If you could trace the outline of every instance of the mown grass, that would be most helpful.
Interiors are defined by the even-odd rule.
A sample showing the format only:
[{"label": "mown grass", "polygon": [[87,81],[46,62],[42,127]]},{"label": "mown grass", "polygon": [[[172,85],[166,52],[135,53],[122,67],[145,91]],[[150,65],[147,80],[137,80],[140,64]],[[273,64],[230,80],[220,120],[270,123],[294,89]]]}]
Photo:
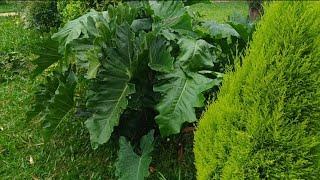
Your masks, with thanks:
[{"label": "mown grass", "polygon": [[9,3],[4,2],[0,2],[0,13],[12,12],[16,12],[21,10],[22,6],[23,5],[18,3],[12,2],[7,2]]},{"label": "mown grass", "polygon": [[5,179],[16,178],[20,177],[25,178],[30,178],[33,173],[33,167],[29,162],[30,158],[38,159],[38,155],[37,151],[39,151],[43,145],[43,141],[39,132],[37,129],[39,123],[33,122],[27,122],[24,116],[25,112],[29,109],[30,93],[34,85],[33,81],[20,79],[13,82],[4,83],[0,85],[0,126],[1,130],[0,135],[0,176]]},{"label": "mown grass", "polygon": [[198,12],[202,20],[214,20],[220,22],[224,22],[228,20],[228,17],[233,16],[240,16],[247,17],[248,15],[248,5],[247,1],[233,1],[229,2],[215,2],[209,3],[211,2],[203,3],[199,3],[191,5],[190,8],[193,11]]},{"label": "mown grass", "polygon": [[[0,84],[0,175],[1,179],[46,179],[50,178],[55,179],[116,179],[115,174],[115,161],[117,157],[118,146],[115,140],[98,148],[96,151],[91,148],[88,131],[84,126],[84,120],[75,118],[71,116],[67,117],[63,122],[50,136],[46,136],[42,128],[40,119],[27,120],[25,114],[31,107],[32,94],[39,82],[41,82],[43,78],[31,79],[27,76],[30,74],[31,69],[24,73],[16,75],[17,77]],[[193,133],[172,136],[168,139],[160,139],[156,140],[156,146],[152,156],[153,160],[151,165],[155,170],[148,179],[158,179],[162,176],[169,180],[174,179],[195,179],[195,173],[193,151]],[[44,35],[36,31],[24,29],[23,25],[19,19],[15,17],[0,17],[0,51],[6,53],[15,51],[24,55],[29,64],[34,57],[31,50],[37,47],[38,42],[42,40]],[[229,5],[225,5],[205,4],[201,3],[192,5],[191,9],[199,12],[203,19],[209,19],[213,18],[223,22],[235,9],[246,8],[245,4],[241,3],[233,3]],[[215,13],[212,13],[210,7],[215,7]],[[234,4],[238,8],[233,8]]]},{"label": "mown grass", "polygon": [[[0,83],[0,154],[0,177],[4,179],[21,178],[31,178],[35,171],[34,166],[30,164],[30,160],[34,159],[38,159],[39,153],[43,144],[42,136],[37,128],[39,123],[35,122],[28,122],[25,118],[25,112],[29,109],[31,93],[36,83],[20,74],[15,74],[16,78],[8,77],[8,74],[0,74],[9,79]],[[0,52],[1,50],[0,62],[6,61],[4,54],[7,53],[11,53],[14,51],[19,51],[22,53],[25,60],[30,62],[31,57],[30,53],[32,39],[39,39],[34,32],[23,29],[21,23],[18,18],[8,17],[0,17]]]},{"label": "mown grass", "polygon": [[17,17],[0,17],[0,48],[0,52],[14,52],[29,53],[31,49],[37,45],[37,43],[41,37],[38,32],[33,31],[29,31],[25,29],[24,29],[22,21]]}]

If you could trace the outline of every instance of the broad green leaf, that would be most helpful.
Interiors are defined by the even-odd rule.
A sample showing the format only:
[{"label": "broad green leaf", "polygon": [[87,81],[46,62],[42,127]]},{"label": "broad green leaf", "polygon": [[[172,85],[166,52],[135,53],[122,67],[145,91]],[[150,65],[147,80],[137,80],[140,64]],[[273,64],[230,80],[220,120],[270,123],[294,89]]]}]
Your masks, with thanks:
[{"label": "broad green leaf", "polygon": [[127,96],[135,92],[134,85],[129,83],[126,81],[116,80],[120,78],[115,76],[114,76],[108,77],[113,80],[107,81],[101,81],[94,87],[95,91],[93,91],[94,95],[93,97],[89,97],[88,103],[88,107],[95,111],[92,117],[89,118],[85,123],[90,133],[91,144],[94,149],[98,148],[98,145],[101,144],[106,143],[109,139],[113,131],[114,127],[119,125],[120,116],[128,104]]},{"label": "broad green leaf", "polygon": [[130,6],[128,3],[123,3],[116,6],[109,6],[108,11],[111,22],[116,24],[112,24],[114,25],[120,25],[124,23],[132,24],[132,23],[137,17],[139,12],[138,10],[141,6],[142,5],[143,7],[143,4],[139,2],[137,2],[134,6],[132,2]]},{"label": "broad green leaf", "polygon": [[34,53],[40,56],[33,62],[36,66],[37,66],[33,73],[33,76],[36,76],[40,74],[49,67],[60,60],[63,57],[58,53],[58,49],[59,45],[58,42],[54,41],[50,39],[46,39],[39,47],[41,48]]},{"label": "broad green leaf", "polygon": [[74,106],[74,93],[76,85],[77,80],[74,73],[71,70],[68,75],[65,78],[67,79],[60,79],[59,84],[59,85],[56,90],[54,95],[50,101],[43,118],[45,127],[56,128],[56,126],[58,126],[60,122]]},{"label": "broad green leaf", "polygon": [[68,23],[61,29],[57,33],[53,34],[52,39],[59,42],[59,53],[65,56],[60,62],[60,66],[64,71],[68,68],[70,64],[75,64],[81,67],[84,67],[87,71],[87,78],[90,79],[95,78],[98,69],[100,65],[98,58],[98,47],[101,39],[105,39],[110,38],[109,20],[108,11],[98,12],[92,10],[92,11]]},{"label": "broad green leaf", "polygon": [[192,31],[192,18],[189,14],[184,7],[182,2],[180,1],[149,1],[150,6],[151,8],[154,12],[154,17],[153,15],[154,22],[152,26],[154,30],[160,32],[164,30],[171,29],[175,31],[184,35],[195,35]]},{"label": "broad green leaf", "polygon": [[142,18],[144,19],[139,19],[133,20],[132,24],[131,25],[131,29],[132,27],[133,31],[137,32],[143,30],[150,30],[152,25],[152,22],[150,18]]},{"label": "broad green leaf", "polygon": [[179,38],[178,37],[173,31],[174,30],[167,29],[163,29],[160,34],[166,38],[167,40],[172,41]]},{"label": "broad green leaf", "polygon": [[239,37],[241,36],[239,34],[231,25],[227,24],[219,24],[213,21],[207,21],[202,24],[202,27],[206,29],[206,30],[210,35],[211,36],[215,38],[221,39],[222,38],[228,38],[232,36]]},{"label": "broad green leaf", "polygon": [[159,114],[155,117],[156,121],[159,126],[160,131],[163,136],[179,133],[182,125],[186,122],[192,122],[196,121],[195,107],[202,107],[204,99],[202,92],[214,86],[217,82],[198,73],[198,71],[211,70],[213,67],[213,63],[216,58],[212,50],[213,46],[203,40],[198,40],[191,37],[187,38],[183,37],[178,42],[180,49],[180,53],[174,65],[174,71],[159,76],[160,83],[154,87],[154,92],[159,92],[162,96],[160,102],[155,106]]},{"label": "broad green leaf", "polygon": [[192,31],[192,19],[188,13],[185,13],[184,15],[174,18],[164,19],[162,23],[161,24],[165,27],[169,27],[173,29],[173,30],[182,34],[190,34],[192,33],[188,31]]},{"label": "broad green leaf", "polygon": [[71,42],[77,39],[82,38],[89,38],[89,35],[95,35],[97,34],[97,30],[95,26],[95,22],[99,21],[103,21],[107,22],[109,20],[108,13],[107,11],[99,12],[92,10],[92,11],[76,19],[69,22],[61,29],[57,32],[58,33],[53,34],[52,39],[59,42],[60,46],[58,51],[62,54],[64,54],[67,48]]},{"label": "broad green leaf", "polygon": [[93,95],[89,95],[88,100],[88,106],[94,113],[85,123],[90,133],[90,137],[93,148],[97,148],[99,144],[102,144],[108,141],[115,126],[118,126],[120,116],[128,104],[127,96],[135,92],[134,84],[129,83],[132,76],[133,65],[138,58],[138,53],[137,48],[134,43],[135,41],[134,34],[131,30],[129,24],[125,24],[117,27],[115,44],[115,48],[108,47],[104,50],[106,58],[105,59],[101,59],[103,68],[101,69],[96,81],[91,88]]},{"label": "broad green leaf", "polygon": [[181,38],[178,43],[180,47],[181,52],[179,57],[178,58],[184,68],[190,70],[194,72],[201,70],[204,70],[212,68],[214,66],[213,62],[214,62],[216,58],[212,53],[213,52],[209,50],[214,46],[201,39],[199,40],[188,38]]},{"label": "broad green leaf", "polygon": [[29,120],[30,119],[45,111],[49,103],[49,101],[55,94],[55,92],[59,85],[59,80],[61,75],[55,72],[53,72],[51,76],[47,76],[46,81],[44,84],[39,84],[37,90],[34,95],[33,104],[31,110],[27,112],[27,116]]},{"label": "broad green leaf", "polygon": [[152,152],[154,147],[153,143],[154,139],[153,136],[154,132],[153,130],[141,138],[140,145],[141,155],[135,154],[134,149],[130,143],[130,142],[125,139],[125,137],[120,137],[120,149],[118,155],[118,160],[116,164],[117,174],[120,180],[144,180],[149,174],[149,166],[152,160],[151,156],[151,152]]},{"label": "broad green leaf", "polygon": [[100,66],[101,65],[99,59],[99,55],[98,57],[99,52],[94,50],[90,50],[92,51],[89,51],[86,55],[88,59],[89,64],[87,74],[87,78],[90,79],[96,78],[97,73]]},{"label": "broad green leaf", "polygon": [[227,23],[239,33],[241,39],[242,39],[246,42],[247,42],[252,39],[252,35],[255,27],[254,24],[249,23],[240,21],[241,22],[234,21],[230,21]]},{"label": "broad green leaf", "polygon": [[150,6],[153,11],[155,16],[160,18],[161,19],[165,19],[175,17],[179,17],[183,15],[186,11],[184,8],[183,3],[180,1],[149,1]]},{"label": "broad green leaf", "polygon": [[72,49],[72,53],[68,54],[67,58],[68,57],[73,59],[76,60],[76,65],[89,71],[89,65],[92,58],[95,62],[99,55],[99,50],[100,48],[94,45],[90,40],[84,39],[78,39],[69,44],[70,45],[70,49]]},{"label": "broad green leaf", "polygon": [[169,43],[163,37],[159,36],[157,37],[152,37],[151,43],[149,45],[149,59],[150,57],[149,64],[148,64],[150,68],[156,71],[163,72],[169,72],[173,70],[173,65],[174,59],[170,54],[172,48]]},{"label": "broad green leaf", "polygon": [[85,15],[80,17],[80,18],[74,20],[67,23],[65,27],[64,27],[60,30],[57,33],[53,34],[52,39],[56,40],[61,44],[59,49],[62,54],[65,50],[68,44],[74,40],[80,37],[80,36],[83,30],[83,35],[86,37],[88,37],[87,33],[83,27],[82,26],[81,21],[87,20],[86,19],[88,15],[86,13]]},{"label": "broad green leaf", "polygon": [[212,87],[215,82],[208,78],[202,75],[195,73],[190,73],[186,74],[179,68],[181,67],[176,67],[175,72],[170,74],[166,74],[159,78],[164,82],[154,87],[154,91],[162,94],[162,97],[160,101],[156,106],[156,110],[159,112],[155,119],[159,127],[162,136],[179,133],[182,125],[186,122],[194,122],[197,120],[194,107],[203,107],[204,98],[202,92]]}]

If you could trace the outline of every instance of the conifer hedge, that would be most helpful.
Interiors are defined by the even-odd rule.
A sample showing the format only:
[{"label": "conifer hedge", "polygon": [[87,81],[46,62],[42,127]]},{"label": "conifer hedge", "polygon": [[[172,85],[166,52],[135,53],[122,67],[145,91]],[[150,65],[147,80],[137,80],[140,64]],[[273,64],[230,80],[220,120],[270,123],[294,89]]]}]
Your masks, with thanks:
[{"label": "conifer hedge", "polygon": [[195,134],[195,145],[194,150],[198,180],[217,179],[316,179],[320,177],[320,38],[320,2],[274,2],[265,9],[265,14],[258,26],[251,45],[241,67],[237,67],[235,72],[231,72],[226,75],[217,100],[210,105],[200,121],[198,128]]}]

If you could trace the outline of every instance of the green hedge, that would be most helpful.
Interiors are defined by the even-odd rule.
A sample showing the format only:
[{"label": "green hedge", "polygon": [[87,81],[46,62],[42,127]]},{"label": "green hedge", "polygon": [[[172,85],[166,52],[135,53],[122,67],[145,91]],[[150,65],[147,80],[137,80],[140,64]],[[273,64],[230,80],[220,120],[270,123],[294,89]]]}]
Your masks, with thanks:
[{"label": "green hedge", "polygon": [[57,28],[59,27],[61,22],[59,13],[57,7],[57,2],[54,0],[45,0],[41,1],[28,1],[27,5],[25,9],[24,16],[25,23],[27,27],[32,27],[44,32],[48,32],[53,28]]},{"label": "green hedge", "polygon": [[251,45],[244,60],[244,64],[235,71],[225,75],[225,79],[217,101],[210,105],[200,121],[198,129],[195,135],[195,145],[194,149],[198,180],[217,179],[316,179],[320,177],[320,70],[320,2],[275,2],[265,9],[266,13],[259,24]]}]

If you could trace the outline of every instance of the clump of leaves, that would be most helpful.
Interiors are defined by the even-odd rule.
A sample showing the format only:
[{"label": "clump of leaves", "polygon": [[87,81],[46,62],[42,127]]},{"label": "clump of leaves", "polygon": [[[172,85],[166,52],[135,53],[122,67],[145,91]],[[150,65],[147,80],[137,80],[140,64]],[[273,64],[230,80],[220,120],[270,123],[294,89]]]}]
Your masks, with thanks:
[{"label": "clump of leaves", "polygon": [[[98,12],[94,10],[68,23],[48,41],[42,52],[35,62],[38,66],[34,74],[39,74],[48,68],[55,71],[48,78],[48,85],[42,85],[37,94],[34,109],[29,114],[34,116],[40,113],[48,129],[60,124],[61,119],[72,110],[77,109],[89,116],[85,123],[90,133],[91,144],[94,149],[108,141],[113,133],[127,137],[134,145],[141,137],[152,129],[156,130],[155,135],[167,136],[179,133],[183,125],[195,122],[197,118],[196,110],[204,106],[205,98],[204,93],[221,83],[221,74],[224,70],[221,66],[233,56],[226,56],[221,41],[227,41],[229,46],[242,38],[232,26],[213,24],[219,29],[218,33],[210,31],[211,24],[199,22],[195,18],[194,14],[184,7],[182,2],[174,1],[149,2],[132,2],[109,7],[108,11]],[[120,150],[118,171],[119,177],[126,177],[125,169],[122,165],[124,158],[123,152],[135,149],[122,137],[120,141]],[[146,149],[145,145],[150,143],[153,133],[141,140],[140,148],[147,164],[151,163],[149,159],[151,148]],[[134,177],[141,179],[147,174],[143,173]],[[82,107],[81,102],[85,102],[85,107]],[[139,156],[132,153],[132,158]],[[221,58],[223,54],[225,58]]]}]

